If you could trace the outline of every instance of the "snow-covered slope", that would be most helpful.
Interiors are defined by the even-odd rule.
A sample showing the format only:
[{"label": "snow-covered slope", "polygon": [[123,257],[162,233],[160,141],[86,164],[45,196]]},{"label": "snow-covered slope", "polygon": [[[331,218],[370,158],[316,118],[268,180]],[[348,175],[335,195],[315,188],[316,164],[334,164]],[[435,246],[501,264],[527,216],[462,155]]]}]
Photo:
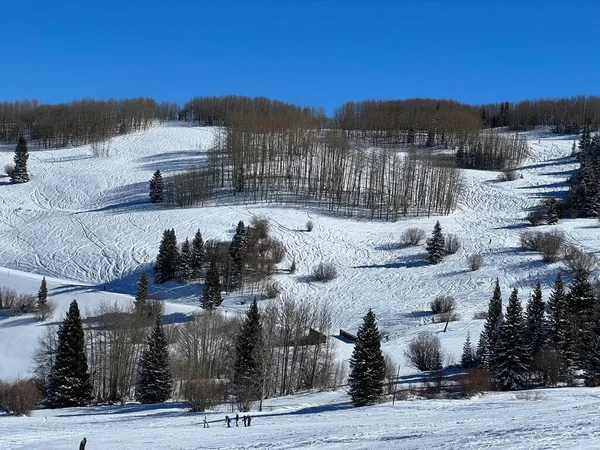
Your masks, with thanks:
[{"label": "snow-covered slope", "polygon": [[[306,300],[318,299],[330,302],[334,311],[335,326],[355,331],[368,307],[376,311],[381,329],[391,334],[383,349],[403,364],[402,349],[411,335],[425,328],[438,332],[443,325],[430,323],[429,302],[440,293],[457,298],[461,320],[450,324],[449,331],[441,337],[447,352],[456,359],[468,329],[476,339],[482,321],[472,319],[475,312],[486,308],[494,280],[499,277],[503,289],[519,288],[524,301],[538,279],[549,289],[558,265],[544,265],[539,255],[516,250],[526,211],[546,195],[564,195],[568,175],[577,165],[569,156],[573,137],[558,137],[543,131],[528,133],[532,158],[518,170],[522,177],[512,182],[498,182],[496,172],[465,171],[465,193],[457,211],[449,216],[410,219],[397,222],[372,222],[335,217],[311,209],[277,207],[269,205],[219,205],[205,208],[167,209],[147,202],[148,181],[156,168],[167,174],[193,166],[203,159],[218,129],[167,124],[142,132],[112,139],[109,158],[93,158],[89,147],[45,151],[31,150],[29,169],[32,182],[11,186],[5,178],[0,188],[0,284],[24,292],[36,293],[42,275],[50,277],[50,295],[64,308],[74,297],[84,304],[120,294],[133,294],[140,271],[149,268],[156,254],[163,229],[174,228],[179,240],[201,229],[205,239],[230,239],[239,220],[249,221],[254,215],[269,217],[273,234],[284,242],[288,250],[287,264],[295,258],[298,269],[294,275],[278,275],[285,293]],[[28,318],[0,319],[0,352],[1,376],[23,375],[37,335],[44,325],[35,324]],[[430,233],[436,220],[440,220],[444,232],[456,234],[462,242],[461,250],[434,267],[426,264],[424,247],[402,248],[396,245],[405,228],[417,226]],[[563,220],[559,225],[573,241],[588,251],[598,251],[600,244],[594,220]],[[154,286],[163,298],[191,309],[198,304],[199,286]],[[340,277],[326,284],[311,282],[312,267],[323,261],[332,262],[339,268]],[[19,334],[30,336],[32,342],[19,338],[24,345],[21,365],[8,356]],[[485,263],[483,269],[471,273],[466,266],[469,254],[482,253]],[[14,149],[4,146],[0,154],[0,165],[10,162]],[[225,308],[237,310],[235,296],[225,301]],[[308,218],[316,224],[311,233],[303,230]]]}]

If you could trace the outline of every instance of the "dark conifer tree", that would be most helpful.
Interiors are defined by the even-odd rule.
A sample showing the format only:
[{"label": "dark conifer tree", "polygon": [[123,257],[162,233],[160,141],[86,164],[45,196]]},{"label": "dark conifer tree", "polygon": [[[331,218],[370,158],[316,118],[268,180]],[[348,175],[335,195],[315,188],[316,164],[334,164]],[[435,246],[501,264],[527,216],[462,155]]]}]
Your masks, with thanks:
[{"label": "dark conifer tree", "polygon": [[256,299],[254,299],[249,309],[245,320],[237,337],[236,353],[236,357],[234,369],[234,384],[238,405],[244,410],[249,410],[251,402],[259,399],[261,395],[262,379],[262,354],[263,350],[262,329],[259,312]]},{"label": "dark conifer tree", "polygon": [[150,181],[150,187],[149,191],[150,201],[153,203],[159,203],[163,201],[164,197],[163,177],[159,169],[153,175],[152,179]]},{"label": "dark conifer tree", "polygon": [[155,325],[143,351],[138,366],[138,373],[135,396],[137,400],[144,404],[151,404],[164,402],[171,397],[172,385],[172,381],[169,364],[168,344],[164,332],[162,321],[162,317],[158,315]]},{"label": "dark conifer tree", "polygon": [[575,357],[573,350],[572,327],[570,317],[568,301],[560,273],[558,273],[556,279],[553,291],[550,295],[547,308],[547,324],[546,328],[548,337],[549,344],[557,351],[560,358],[561,371],[563,380],[568,382],[571,380]]},{"label": "dark conifer tree", "polygon": [[578,144],[580,152],[582,152],[587,151],[591,144],[591,137],[590,130],[588,125],[585,125],[582,132],[581,137]]},{"label": "dark conifer tree", "polygon": [[47,285],[45,277],[43,277],[40,287],[37,294],[37,302],[39,307],[44,307],[47,303],[47,298],[48,294]]},{"label": "dark conifer tree", "polygon": [[359,329],[357,335],[357,340],[350,360],[349,391],[354,406],[363,406],[377,403],[381,399],[383,392],[383,385],[385,377],[385,360],[380,346],[379,335],[375,314],[370,309],[363,319],[363,323]]},{"label": "dark conifer tree", "polygon": [[58,346],[55,361],[50,374],[47,392],[47,403],[50,408],[57,408],[83,406],[89,404],[92,399],[92,387],[89,374],[85,347],[83,327],[77,303],[74,299],[71,303],[65,319],[60,326],[58,332]]},{"label": "dark conifer tree", "polygon": [[488,316],[481,333],[477,351],[477,355],[480,367],[484,369],[493,371],[495,357],[500,344],[501,336],[501,329],[503,321],[501,289],[497,278],[492,298],[489,303],[488,310]]},{"label": "dark conifer tree", "polygon": [[427,138],[426,141],[425,146],[429,148],[435,146],[435,131],[433,130],[429,130],[427,134]]},{"label": "dark conifer tree", "polygon": [[546,218],[546,223],[549,225],[553,225],[557,223],[558,223],[559,219],[556,199],[553,196],[548,202]]},{"label": "dark conifer tree", "polygon": [[530,351],[530,355],[533,359],[538,355],[541,349],[546,346],[547,340],[545,322],[545,304],[542,297],[542,292],[540,283],[538,281],[535,289],[527,305],[527,341]]},{"label": "dark conifer tree", "polygon": [[195,279],[200,278],[202,271],[202,267],[204,260],[204,244],[201,232],[198,229],[192,242],[191,256],[191,260],[192,278]]},{"label": "dark conifer tree", "polygon": [[509,299],[501,331],[501,338],[499,348],[496,355],[494,363],[494,370],[499,385],[508,390],[516,390],[525,388],[527,386],[528,358],[529,350],[526,343],[526,326],[520,301],[518,297],[517,289],[514,288]]},{"label": "dark conifer tree", "polygon": [[578,271],[571,285],[567,298],[572,327],[573,350],[575,351],[576,361],[580,367],[584,360],[589,348],[589,337],[595,311],[595,305],[596,301],[593,290],[587,275],[584,271]]},{"label": "dark conifer tree", "polygon": [[29,157],[27,145],[25,138],[21,135],[19,136],[17,145],[15,150],[14,159],[14,169],[10,175],[11,182],[16,184],[30,181],[27,169],[27,162]]},{"label": "dark conifer tree", "polygon": [[149,286],[148,279],[145,272],[142,272],[138,281],[137,286],[137,290],[136,295],[134,301],[134,307],[136,312],[141,313],[145,312],[147,308],[147,304],[149,297]]},{"label": "dark conifer tree", "polygon": [[472,368],[475,364],[475,356],[470,336],[470,332],[468,332],[466,339],[464,343],[461,358],[461,366],[464,368]]},{"label": "dark conifer tree", "polygon": [[204,291],[201,300],[202,307],[208,310],[212,310],[220,305],[222,301],[221,292],[221,285],[218,268],[215,261],[211,261],[210,265],[205,277]]},{"label": "dark conifer tree", "polygon": [[235,234],[232,239],[229,250],[229,262],[227,270],[227,290],[235,290],[242,287],[243,273],[247,243],[247,232],[243,221],[240,221],[237,226]]},{"label": "dark conifer tree", "polygon": [[192,251],[189,239],[186,239],[182,245],[179,259],[178,272],[178,277],[179,281],[183,283],[187,283],[191,279],[192,275]]},{"label": "dark conifer tree", "polygon": [[445,240],[440,223],[437,221],[432,233],[432,237],[427,240],[426,249],[428,253],[428,260],[429,264],[437,264],[442,261],[445,253]]},{"label": "dark conifer tree", "polygon": [[595,317],[589,335],[589,347],[584,362],[584,374],[585,386],[594,387],[600,386],[600,303],[596,305]]},{"label": "dark conifer tree", "polygon": [[179,259],[179,252],[174,229],[164,231],[156,260],[156,264],[154,269],[155,273],[155,283],[163,283],[173,279],[176,277]]}]

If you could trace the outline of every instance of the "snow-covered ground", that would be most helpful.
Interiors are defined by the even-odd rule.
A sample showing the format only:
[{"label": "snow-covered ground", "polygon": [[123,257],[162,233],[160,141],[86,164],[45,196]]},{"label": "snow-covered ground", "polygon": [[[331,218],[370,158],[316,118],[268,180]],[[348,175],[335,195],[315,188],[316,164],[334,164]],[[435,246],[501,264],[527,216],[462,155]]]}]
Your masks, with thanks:
[{"label": "snow-covered ground", "polygon": [[85,435],[88,442],[87,449],[117,450],[130,447],[147,450],[222,449],[341,449],[363,450],[380,449],[597,449],[600,436],[597,420],[600,389],[571,388],[542,390],[531,393],[531,399],[520,399],[513,393],[497,393],[466,400],[424,400],[404,401],[363,408],[352,408],[344,391],[281,398],[267,401],[267,411],[250,413],[254,419],[249,427],[229,428],[225,426],[224,418],[228,411],[207,413],[210,428],[204,429],[202,423],[204,415],[186,412],[178,403],[150,407],[135,405],[36,411],[32,417],[0,417],[0,449],[55,450],[72,450]]},{"label": "snow-covered ground", "polygon": [[[268,216],[274,236],[283,241],[289,251],[282,268],[296,259],[297,273],[277,275],[285,293],[304,300],[327,300],[333,309],[334,327],[356,331],[368,307],[378,315],[380,328],[390,334],[383,350],[401,364],[401,374],[414,372],[404,361],[403,349],[413,335],[424,329],[439,333],[448,361],[457,360],[468,330],[475,342],[483,321],[472,319],[475,312],[485,310],[497,277],[507,298],[509,288],[518,287],[524,302],[539,279],[547,297],[560,263],[545,265],[538,254],[518,251],[519,234],[525,230],[524,215],[546,195],[563,196],[567,189],[566,179],[577,164],[569,156],[574,136],[555,136],[545,131],[527,133],[532,157],[517,170],[523,177],[511,182],[498,182],[498,172],[464,171],[466,192],[456,212],[448,216],[409,219],[396,222],[374,222],[334,217],[312,209],[278,207],[271,205],[220,205],[202,208],[168,209],[148,203],[148,182],[155,169],[167,174],[191,167],[204,158],[217,129],[168,125],[113,139],[109,158],[92,158],[90,147],[30,152],[29,166],[32,182],[13,186],[0,177],[0,285],[22,292],[36,293],[42,276],[47,276],[50,298],[59,304],[54,320],[62,318],[69,302],[75,297],[84,311],[101,301],[130,301],[141,270],[150,270],[164,229],[173,227],[180,240],[200,229],[205,239],[230,239],[239,220],[249,221],[253,216]],[[0,419],[0,448],[73,448],[72,442],[87,433],[99,442],[88,448],[112,448],[136,439],[140,448],[287,448],[326,446],[330,448],[415,448],[426,447],[479,448],[484,447],[571,448],[594,435],[591,426],[575,426],[575,417],[561,419],[582,402],[584,417],[596,400],[597,390],[548,390],[548,399],[538,403],[513,401],[508,393],[471,401],[415,402],[357,410],[338,405],[345,400],[343,393],[315,396],[316,406],[306,405],[312,398],[281,399],[270,418],[259,419],[251,430],[198,429],[199,418],[175,407],[149,410],[138,407],[37,412],[33,418]],[[14,318],[0,316],[0,379],[27,375],[38,336],[45,326],[27,316]],[[436,266],[426,265],[424,247],[398,247],[399,237],[409,227],[421,227],[429,235],[437,219],[445,232],[458,235],[463,247]],[[167,313],[189,313],[197,307],[201,287],[171,284],[151,287],[167,301]],[[564,220],[559,223],[570,241],[597,254],[600,246],[597,220],[590,219]],[[461,318],[442,333],[443,324],[432,324],[428,303],[439,294],[455,296]],[[322,261],[335,263],[341,276],[327,284],[311,282],[312,268]],[[467,256],[477,253],[484,255],[484,268],[474,272],[467,270]],[[0,167],[12,160],[14,148],[0,146]],[[242,308],[234,295],[224,301],[224,309],[234,313]],[[109,432],[116,418],[123,420],[117,433]],[[316,224],[312,232],[303,231],[308,218]],[[348,359],[350,348],[341,348],[340,359]],[[508,436],[509,429],[518,434],[518,439]],[[537,415],[547,415],[552,424]]]}]

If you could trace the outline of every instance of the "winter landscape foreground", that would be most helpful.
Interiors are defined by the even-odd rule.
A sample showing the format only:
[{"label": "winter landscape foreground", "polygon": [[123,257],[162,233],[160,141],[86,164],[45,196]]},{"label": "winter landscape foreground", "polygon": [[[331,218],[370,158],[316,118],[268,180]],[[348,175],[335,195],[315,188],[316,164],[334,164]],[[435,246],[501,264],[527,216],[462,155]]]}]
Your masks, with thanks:
[{"label": "winter landscape foreground", "polygon": [[[276,275],[285,294],[308,301],[327,301],[333,310],[335,334],[340,327],[355,333],[368,307],[377,314],[380,330],[389,334],[382,350],[400,364],[400,374],[407,378],[415,373],[402,354],[410,338],[426,328],[440,336],[447,363],[457,362],[468,331],[475,341],[484,321],[473,319],[474,314],[487,308],[495,279],[499,279],[506,300],[511,288],[518,288],[524,302],[539,279],[546,299],[561,263],[545,264],[539,254],[518,251],[519,236],[525,229],[525,213],[547,195],[563,196],[568,186],[566,180],[577,163],[569,157],[574,136],[555,136],[544,130],[527,133],[531,157],[517,170],[523,177],[511,182],[499,183],[496,172],[463,170],[466,193],[456,212],[448,216],[413,218],[396,222],[370,222],[327,215],[314,210],[266,205],[226,204],[194,209],[168,209],[148,204],[148,181],[156,169],[166,172],[187,169],[203,159],[214,137],[215,129],[169,124],[113,139],[109,158],[92,158],[89,146],[59,150],[31,151],[29,169],[33,180],[21,185],[2,186],[0,202],[0,285],[25,293],[36,293],[43,275],[47,277],[50,298],[58,304],[53,321],[62,319],[70,301],[76,298],[83,313],[103,301],[131,302],[140,271],[151,267],[164,228],[175,228],[178,237],[192,236],[199,227],[205,238],[231,239],[236,223],[259,215],[269,218],[273,234],[287,247],[286,265],[295,260],[299,266],[295,275]],[[150,407],[137,405],[35,411],[31,417],[0,417],[0,448],[54,449],[73,448],[86,435],[89,448],[113,449],[132,444],[143,449],[250,448],[597,448],[597,388],[568,388],[531,391],[524,397],[511,393],[495,393],[468,400],[413,400],[353,409],[343,387],[337,391],[267,400],[265,413],[256,413],[251,428],[227,429],[223,421],[226,409],[207,414],[212,428],[202,429],[202,415],[189,413],[178,403]],[[38,337],[48,323],[39,323],[29,316],[14,317],[0,316],[0,379],[28,376]],[[403,231],[415,226],[430,232],[437,219],[445,231],[459,236],[463,248],[437,266],[426,265],[424,248],[396,246]],[[167,301],[165,314],[175,319],[198,309],[199,286],[169,283],[151,288]],[[586,252],[599,253],[598,227],[596,219],[562,219],[558,226],[570,241]],[[439,294],[455,296],[461,318],[442,333],[443,324],[432,324],[429,302]],[[335,264],[341,276],[327,285],[309,281],[313,267],[324,260]],[[222,309],[233,315],[245,310],[238,295],[226,297]],[[467,270],[467,256],[477,253],[484,255],[484,268],[474,272]],[[0,166],[12,160],[14,146],[3,146],[0,153]],[[338,342],[338,360],[347,362],[352,346]],[[310,234],[301,229],[308,218],[314,221],[315,229]]]}]

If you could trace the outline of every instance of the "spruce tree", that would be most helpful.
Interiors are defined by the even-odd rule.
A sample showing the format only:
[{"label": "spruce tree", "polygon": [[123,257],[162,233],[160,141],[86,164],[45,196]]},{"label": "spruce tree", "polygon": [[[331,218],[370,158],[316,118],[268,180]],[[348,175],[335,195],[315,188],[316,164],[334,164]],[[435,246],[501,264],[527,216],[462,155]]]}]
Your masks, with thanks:
[{"label": "spruce tree", "polygon": [[60,326],[57,334],[58,344],[56,358],[50,374],[47,392],[47,403],[50,408],[57,408],[83,406],[89,404],[92,399],[92,387],[89,374],[85,347],[83,327],[77,302],[73,300],[70,305],[66,317]]},{"label": "spruce tree", "polygon": [[548,202],[547,208],[546,223],[549,225],[553,225],[557,223],[558,223],[559,219],[556,200],[553,196]]},{"label": "spruce tree", "polygon": [[234,380],[235,391],[238,403],[243,410],[249,410],[251,402],[259,399],[261,395],[262,379],[262,354],[263,348],[262,333],[262,329],[259,312],[256,299],[254,299],[249,309],[245,320],[237,337],[236,354],[234,369]]},{"label": "spruce tree", "polygon": [[471,340],[470,336],[470,332],[467,332],[467,336],[465,341],[463,345],[463,349],[461,357],[461,366],[464,368],[470,368],[474,366],[475,362],[475,357]]},{"label": "spruce tree", "polygon": [[558,272],[555,283],[554,288],[550,295],[547,308],[548,309],[546,331],[549,343],[558,353],[561,360],[561,367],[560,369],[563,374],[562,379],[568,382],[571,380],[575,357],[573,350],[572,327],[570,318],[568,301],[560,273]]},{"label": "spruce tree", "polygon": [[150,182],[149,195],[151,203],[158,203],[162,202],[164,197],[163,178],[160,170],[156,170]]},{"label": "spruce tree", "polygon": [[15,150],[14,159],[14,169],[10,175],[11,182],[16,184],[30,181],[27,169],[27,162],[29,157],[27,145],[25,138],[21,135],[19,136],[17,145]]},{"label": "spruce tree", "polygon": [[137,313],[142,313],[146,312],[149,295],[149,286],[148,279],[145,272],[142,272],[138,281],[137,286],[137,290],[136,295],[134,301],[134,308]]},{"label": "spruce tree", "polygon": [[494,370],[499,385],[508,390],[514,390],[526,388],[527,383],[526,377],[528,370],[528,355],[529,351],[526,341],[526,326],[520,301],[518,298],[518,290],[515,288],[510,295],[503,324],[501,330],[501,338],[494,364]]},{"label": "spruce tree", "polygon": [[182,245],[179,259],[178,270],[178,277],[179,281],[183,283],[187,283],[191,279],[192,275],[192,253],[190,241],[186,237],[186,239]]},{"label": "spruce tree", "polygon": [[595,317],[589,335],[589,344],[587,353],[584,362],[584,374],[585,386],[594,387],[600,386],[600,302],[596,306]]},{"label": "spruce tree", "polygon": [[588,351],[589,345],[589,336],[595,312],[596,299],[587,275],[584,271],[578,271],[571,285],[567,296],[567,300],[569,307],[569,315],[571,319],[572,329],[573,349],[575,353],[577,363],[581,365]]},{"label": "spruce tree", "polygon": [[163,232],[163,236],[160,245],[154,269],[155,275],[154,277],[155,283],[164,283],[175,278],[176,277],[179,260],[179,251],[177,246],[177,242],[174,229],[168,229]]},{"label": "spruce tree", "polygon": [[380,346],[379,333],[375,315],[370,308],[368,312],[364,317],[363,323],[359,329],[357,335],[357,340],[350,360],[349,391],[354,406],[363,406],[377,403],[381,399],[383,392],[383,385],[385,377],[385,360]]},{"label": "spruce tree", "polygon": [[192,241],[191,258],[192,279],[200,278],[202,270],[202,266],[204,259],[204,244],[201,232],[198,229]]},{"label": "spruce tree", "polygon": [[243,271],[245,260],[245,256],[247,244],[247,232],[243,221],[240,221],[236,227],[236,231],[229,248],[229,261],[227,273],[227,290],[234,290],[239,289],[242,285]]},{"label": "spruce tree", "polygon": [[585,125],[582,132],[581,137],[578,144],[580,152],[584,152],[590,147],[591,141],[591,137],[590,130],[588,125]]},{"label": "spruce tree", "polygon": [[143,351],[138,366],[138,372],[135,395],[137,400],[143,404],[152,404],[164,402],[171,396],[172,382],[169,366],[168,344],[164,332],[162,321],[162,317],[159,315],[156,320],[155,325]]},{"label": "spruce tree", "polygon": [[481,333],[477,351],[477,355],[480,367],[486,370],[494,371],[494,362],[496,354],[500,344],[502,322],[503,324],[502,302],[501,291],[498,278],[494,288],[493,296],[488,305],[488,316]]},{"label": "spruce tree", "polygon": [[547,342],[545,322],[545,304],[542,297],[542,292],[540,282],[538,281],[534,291],[527,304],[527,342],[530,350],[530,354],[532,358],[536,357]]},{"label": "spruce tree", "polygon": [[437,221],[432,233],[432,237],[427,240],[426,249],[428,253],[428,260],[429,264],[437,264],[442,261],[445,253],[444,246],[445,248],[445,240],[440,223]]},{"label": "spruce tree", "polygon": [[48,293],[46,281],[45,277],[43,277],[40,287],[37,294],[37,301],[38,307],[44,307],[47,303],[47,297]]},{"label": "spruce tree", "polygon": [[210,311],[219,306],[222,302],[221,291],[221,286],[219,272],[215,261],[211,261],[210,265],[205,277],[204,291],[201,300],[202,307]]}]

